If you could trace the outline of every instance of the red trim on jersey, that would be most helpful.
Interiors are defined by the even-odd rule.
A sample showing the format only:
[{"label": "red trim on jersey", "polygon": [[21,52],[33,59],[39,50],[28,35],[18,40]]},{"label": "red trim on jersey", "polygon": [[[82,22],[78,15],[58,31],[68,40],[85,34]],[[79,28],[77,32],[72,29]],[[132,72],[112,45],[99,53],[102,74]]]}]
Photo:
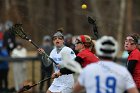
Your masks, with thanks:
[{"label": "red trim on jersey", "polygon": [[94,54],[88,49],[85,49],[83,50],[76,55],[80,57],[84,60],[81,64],[83,66],[81,67],[86,67],[88,64],[97,62],[98,61],[99,61],[98,57]]},{"label": "red trim on jersey", "polygon": [[86,36],[82,35],[80,37],[82,42],[86,42],[85,37]]},{"label": "red trim on jersey", "polygon": [[128,62],[131,60],[137,60],[139,62],[136,63],[136,67],[135,67],[133,75],[132,75],[135,82],[138,88],[140,88],[140,51],[138,49],[134,49],[129,55],[128,58]]}]

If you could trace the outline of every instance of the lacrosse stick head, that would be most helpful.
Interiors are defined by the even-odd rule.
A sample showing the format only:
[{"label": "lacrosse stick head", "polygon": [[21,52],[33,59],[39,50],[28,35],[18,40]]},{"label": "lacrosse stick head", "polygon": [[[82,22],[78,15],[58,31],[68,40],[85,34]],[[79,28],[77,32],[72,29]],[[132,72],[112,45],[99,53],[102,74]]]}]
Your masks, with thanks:
[{"label": "lacrosse stick head", "polygon": [[77,62],[73,60],[75,59],[70,59],[70,54],[66,53],[68,52],[66,51],[62,53],[61,52],[62,58],[62,63],[59,65],[62,67],[64,67],[74,72],[79,74],[80,72],[81,74],[82,69],[80,64]]},{"label": "lacrosse stick head", "polygon": [[22,24],[16,24],[10,28],[10,31],[16,35],[17,35],[23,39],[29,40],[26,34],[23,29]]},{"label": "lacrosse stick head", "polygon": [[90,24],[94,24],[96,20],[94,20],[90,17],[88,15],[88,21]]},{"label": "lacrosse stick head", "polygon": [[99,38],[98,29],[96,28],[98,28],[96,24],[96,20],[95,20],[88,16],[88,23],[92,25],[93,25],[93,30],[94,34],[96,37],[97,40]]},{"label": "lacrosse stick head", "polygon": [[47,56],[44,52],[42,55],[42,59],[41,59],[43,64],[45,67],[49,67],[53,62],[49,59],[48,54]]}]

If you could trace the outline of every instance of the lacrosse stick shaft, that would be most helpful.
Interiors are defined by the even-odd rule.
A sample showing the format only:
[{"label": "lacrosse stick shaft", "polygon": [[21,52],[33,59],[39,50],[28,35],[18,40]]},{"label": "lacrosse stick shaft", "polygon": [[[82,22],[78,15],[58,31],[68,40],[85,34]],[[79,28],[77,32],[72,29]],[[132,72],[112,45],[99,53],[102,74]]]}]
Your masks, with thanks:
[{"label": "lacrosse stick shaft", "polygon": [[18,92],[16,93],[21,93],[25,91],[27,91],[32,88],[40,84],[41,83],[42,83],[52,78],[50,77],[47,78],[42,80],[37,83],[32,85],[33,86],[30,86],[27,88],[22,87],[24,88],[22,89]]},{"label": "lacrosse stick shaft", "polygon": [[53,59],[49,57],[50,60],[56,65],[58,65],[58,63],[56,63]]},{"label": "lacrosse stick shaft", "polygon": [[[30,39],[28,41],[34,45],[38,50],[39,46]],[[58,65],[58,63],[57,63],[45,53],[45,54],[54,64]]]},{"label": "lacrosse stick shaft", "polygon": [[39,84],[44,82],[52,78],[50,77],[47,78],[42,80],[35,84],[29,87],[31,88],[37,85],[39,85]]},{"label": "lacrosse stick shaft", "polygon": [[47,78],[42,80],[37,83],[38,84],[39,84],[48,80],[52,78],[50,77]]},{"label": "lacrosse stick shaft", "polygon": [[30,39],[28,41],[34,45],[38,50],[39,46]]},{"label": "lacrosse stick shaft", "polygon": [[[12,32],[17,35],[23,39],[24,39],[28,41],[32,44],[38,49],[39,49],[39,46],[30,39],[24,31],[22,25],[23,24],[15,24],[11,29]],[[44,55],[45,57],[50,59],[51,61],[57,65],[58,65],[56,62],[45,53],[43,53],[43,57]]]}]

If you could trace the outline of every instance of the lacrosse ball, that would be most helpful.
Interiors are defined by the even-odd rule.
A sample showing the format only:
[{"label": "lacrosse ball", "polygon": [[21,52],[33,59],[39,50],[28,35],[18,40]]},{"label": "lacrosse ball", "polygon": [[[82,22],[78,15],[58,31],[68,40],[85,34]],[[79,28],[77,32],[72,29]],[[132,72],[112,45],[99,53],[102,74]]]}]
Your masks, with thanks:
[{"label": "lacrosse ball", "polygon": [[82,4],[81,8],[84,9],[88,8],[87,7],[87,5],[86,4]]}]

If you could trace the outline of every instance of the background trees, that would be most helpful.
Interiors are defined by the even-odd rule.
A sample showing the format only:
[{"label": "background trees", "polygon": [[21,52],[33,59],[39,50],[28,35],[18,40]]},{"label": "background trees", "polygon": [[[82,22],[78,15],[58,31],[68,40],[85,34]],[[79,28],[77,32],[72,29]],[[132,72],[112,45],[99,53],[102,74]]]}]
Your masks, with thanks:
[{"label": "background trees", "polygon": [[[90,34],[88,35],[94,34],[91,32],[92,28],[88,23],[87,18],[88,15],[96,19],[97,21],[98,28],[101,35],[112,35],[119,40],[120,44],[120,46],[123,42],[124,37],[129,33],[133,32],[138,33],[140,33],[139,29],[140,23],[140,10],[139,12],[140,6],[140,1],[138,0],[0,0],[0,23],[5,23],[5,21],[10,20],[16,23],[18,22],[23,23],[24,28],[27,33],[32,34],[32,39],[36,41],[39,45],[41,43],[42,37],[46,34],[52,35],[56,30],[56,29],[60,27],[64,27],[65,31],[64,33],[70,33],[74,35],[79,34]],[[82,3],[86,3],[88,7],[87,8],[86,10],[81,9],[81,7]]]}]

